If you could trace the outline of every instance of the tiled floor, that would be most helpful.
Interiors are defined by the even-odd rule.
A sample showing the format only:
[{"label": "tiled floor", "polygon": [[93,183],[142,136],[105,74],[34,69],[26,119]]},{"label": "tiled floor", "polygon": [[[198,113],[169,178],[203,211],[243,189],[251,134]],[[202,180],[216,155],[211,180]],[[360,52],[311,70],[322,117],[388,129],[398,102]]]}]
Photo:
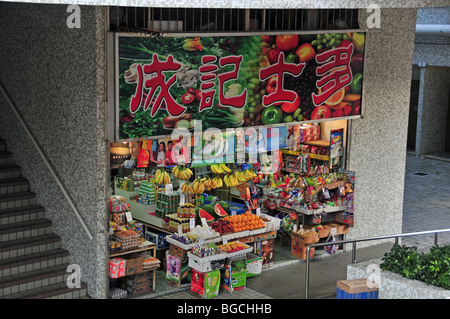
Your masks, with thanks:
[{"label": "tiled floor", "polygon": [[[448,201],[450,192],[450,161],[422,158],[407,154],[407,164],[405,178],[404,212],[402,225],[403,233],[450,228],[450,202]],[[305,299],[305,274],[306,262],[297,260],[276,265],[271,268],[264,270],[261,275],[248,279],[246,289],[231,293],[221,290],[217,299],[242,299],[246,298],[255,299]],[[346,279],[346,267],[351,261],[351,252],[342,252],[331,256],[318,256],[312,260],[310,269],[309,288],[309,299],[335,299],[336,280]],[[357,250],[356,257],[358,261],[367,260],[380,257],[391,248],[392,243],[386,241],[385,243]],[[431,235],[402,238],[402,244],[422,248],[430,247],[433,243],[435,238]],[[173,293],[167,294],[152,293],[138,298],[179,299],[197,299],[189,294],[189,289],[181,289]],[[450,244],[450,233],[439,235],[438,245]]]}]

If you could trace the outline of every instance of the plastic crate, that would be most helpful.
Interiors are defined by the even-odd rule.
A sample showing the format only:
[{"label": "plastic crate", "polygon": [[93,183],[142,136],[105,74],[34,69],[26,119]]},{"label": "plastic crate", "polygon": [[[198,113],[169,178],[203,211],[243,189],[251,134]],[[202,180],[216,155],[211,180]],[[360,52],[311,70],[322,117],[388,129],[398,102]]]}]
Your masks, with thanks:
[{"label": "plastic crate", "polygon": [[235,211],[237,215],[242,214],[245,212],[245,208],[243,204],[238,203],[229,201],[226,201],[229,205],[230,212]]}]

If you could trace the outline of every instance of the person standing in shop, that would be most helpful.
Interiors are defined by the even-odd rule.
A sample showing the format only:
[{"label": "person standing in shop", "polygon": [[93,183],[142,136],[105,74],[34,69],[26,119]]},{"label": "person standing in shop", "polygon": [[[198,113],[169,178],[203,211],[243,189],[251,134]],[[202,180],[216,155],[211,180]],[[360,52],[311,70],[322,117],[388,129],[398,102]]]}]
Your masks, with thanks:
[{"label": "person standing in shop", "polygon": [[158,148],[157,154],[157,158],[155,159],[152,152],[151,156],[150,161],[156,164],[156,166],[160,168],[165,166],[165,159],[166,147],[164,142],[160,142]]},{"label": "person standing in shop", "polygon": [[175,160],[174,162],[172,154],[173,146],[173,142],[174,141],[170,140],[167,145],[167,150],[165,154],[165,165],[168,166],[172,166],[176,165]]}]

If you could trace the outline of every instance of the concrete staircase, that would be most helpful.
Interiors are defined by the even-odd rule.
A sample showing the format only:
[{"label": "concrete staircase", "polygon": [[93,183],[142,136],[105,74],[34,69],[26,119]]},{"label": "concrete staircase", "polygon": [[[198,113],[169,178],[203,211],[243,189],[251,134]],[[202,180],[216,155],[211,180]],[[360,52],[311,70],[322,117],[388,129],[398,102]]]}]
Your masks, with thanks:
[{"label": "concrete staircase", "polygon": [[0,299],[69,299],[88,298],[86,285],[82,284],[80,289],[67,287],[66,279],[72,274],[66,270],[69,263],[69,252],[61,247],[60,238],[52,232],[52,222],[45,218],[45,209],[36,203],[36,194],[30,191],[28,181],[21,176],[21,168],[13,163],[13,154],[7,151],[5,141],[0,139]]}]

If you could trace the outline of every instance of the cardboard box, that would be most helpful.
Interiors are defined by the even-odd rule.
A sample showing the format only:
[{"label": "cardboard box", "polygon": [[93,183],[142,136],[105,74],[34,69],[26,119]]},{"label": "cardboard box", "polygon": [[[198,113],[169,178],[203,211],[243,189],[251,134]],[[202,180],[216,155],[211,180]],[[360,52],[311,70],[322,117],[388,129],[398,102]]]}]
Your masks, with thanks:
[{"label": "cardboard box", "polygon": [[140,254],[131,254],[126,256],[126,275],[130,275],[140,273],[144,272],[143,271],[143,256]]},{"label": "cardboard box", "polygon": [[[294,257],[299,258],[303,260],[306,260],[307,254],[307,249],[309,245],[304,243],[300,238],[300,237],[295,236],[291,236],[291,255]],[[310,251],[310,259],[314,258],[315,250],[315,248],[311,248]]]},{"label": "cardboard box", "polygon": [[247,278],[255,276],[261,274],[262,270],[262,256],[259,256],[252,253],[247,253],[246,256],[246,276]]},{"label": "cardboard box", "polygon": [[154,283],[153,280],[153,272],[146,272],[121,278],[119,285],[121,288],[127,291],[128,295],[136,295],[152,291]]},{"label": "cardboard box", "polygon": [[218,270],[207,272],[202,272],[192,269],[191,272],[191,285],[190,290],[192,294],[200,298],[209,299],[218,296],[220,287],[221,277],[220,271]]},{"label": "cardboard box", "polygon": [[244,244],[248,244],[247,245],[251,244],[255,241],[255,237],[254,235],[250,235],[250,236],[243,237],[238,239],[238,241]]},{"label": "cardboard box", "polygon": [[301,235],[300,233],[292,231],[291,234],[291,238],[295,238],[298,241],[305,245],[315,243],[319,241],[319,235],[316,231],[316,233],[310,232],[310,234],[308,235]]},{"label": "cardboard box", "polygon": [[257,255],[262,257],[262,269],[267,268],[274,264],[274,239],[270,239],[268,240],[264,240],[256,242],[255,243],[254,253]]},{"label": "cardboard box", "polygon": [[374,287],[368,287],[366,278],[359,278],[361,279],[345,280],[341,280],[337,282],[337,288],[336,299],[378,299],[378,288]]},{"label": "cardboard box", "polygon": [[225,264],[225,266],[222,272],[222,281],[221,286],[226,290],[230,292],[241,290],[245,289],[246,285],[246,260],[230,260],[228,259]]},{"label": "cardboard box", "polygon": [[276,238],[277,233],[276,229],[275,231],[272,231],[260,234],[255,235],[255,242],[260,241],[272,239]]},{"label": "cardboard box", "polygon": [[190,281],[191,269],[188,265],[188,259],[181,260],[178,256],[174,256],[170,254],[166,254],[166,278],[170,286],[180,287],[184,287],[190,285]]},{"label": "cardboard box", "polygon": [[187,259],[187,253],[191,250],[185,250],[182,248],[176,245],[172,244],[170,244],[169,249],[169,253],[173,256],[175,256],[182,260]]}]

